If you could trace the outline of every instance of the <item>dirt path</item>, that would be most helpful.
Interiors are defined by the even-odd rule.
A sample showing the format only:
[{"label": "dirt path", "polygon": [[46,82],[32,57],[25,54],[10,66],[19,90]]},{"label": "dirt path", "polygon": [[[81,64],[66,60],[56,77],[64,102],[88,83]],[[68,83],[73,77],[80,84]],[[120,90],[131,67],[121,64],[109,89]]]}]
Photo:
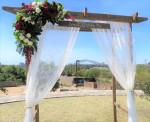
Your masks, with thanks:
[{"label": "dirt path", "polygon": [[[50,92],[50,94],[46,97],[47,99],[54,98],[69,97],[74,97],[89,96],[111,96],[112,94],[112,90],[90,90],[86,89],[86,90],[73,91],[57,92]],[[25,99],[25,94],[20,94],[18,95],[2,96],[0,98],[0,104],[3,104],[11,102],[24,101]],[[118,96],[127,95],[127,91],[123,90],[116,90],[116,93]],[[140,95],[144,93],[140,90],[135,90],[135,95]]]},{"label": "dirt path", "polygon": [[6,87],[7,91],[7,94],[6,94],[1,91],[0,92],[0,96],[5,96],[12,95],[16,95],[24,93],[26,87],[24,86],[21,86],[17,87]]}]

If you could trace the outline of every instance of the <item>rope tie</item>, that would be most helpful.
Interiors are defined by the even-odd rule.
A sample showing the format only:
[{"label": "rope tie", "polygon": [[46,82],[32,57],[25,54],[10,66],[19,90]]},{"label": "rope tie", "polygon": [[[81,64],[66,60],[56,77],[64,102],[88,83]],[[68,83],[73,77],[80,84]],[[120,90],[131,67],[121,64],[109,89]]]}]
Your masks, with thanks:
[{"label": "rope tie", "polygon": [[24,110],[24,114],[26,110],[28,108],[33,108],[31,107],[26,107],[25,105]]},{"label": "rope tie", "polygon": [[[35,118],[35,117],[38,111],[36,109],[33,116],[34,120]],[[28,108],[33,108],[31,107],[26,107],[25,105],[24,110],[24,115],[26,110]]]}]

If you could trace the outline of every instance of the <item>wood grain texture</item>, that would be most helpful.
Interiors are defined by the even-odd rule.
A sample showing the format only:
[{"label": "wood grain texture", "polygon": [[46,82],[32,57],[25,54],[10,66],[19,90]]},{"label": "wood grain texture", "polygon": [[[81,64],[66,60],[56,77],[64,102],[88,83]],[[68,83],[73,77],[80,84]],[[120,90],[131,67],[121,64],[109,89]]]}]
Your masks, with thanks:
[{"label": "wood grain texture", "polygon": [[112,91],[113,105],[113,122],[117,122],[117,112],[116,107],[114,103],[116,102],[116,81],[114,76],[112,74]]},{"label": "wood grain texture", "polygon": [[91,28],[97,28],[106,29],[110,29],[110,24],[102,23],[98,23],[84,22],[70,21],[59,21],[59,24],[57,25],[61,26],[72,27],[88,28],[88,29]]},{"label": "wood grain texture", "polygon": [[[106,21],[121,22],[132,23],[130,22],[134,23],[138,23],[143,22],[147,20],[149,19],[145,17],[137,17],[136,20],[133,20],[133,16],[129,16],[117,15],[105,14],[91,13],[87,13],[85,17],[83,12],[78,12],[68,11],[68,13],[70,13],[75,19],[90,20],[97,20]],[[13,14],[16,14],[17,11],[20,11],[20,7],[11,7],[3,6],[2,9]]]},{"label": "wood grain texture", "polygon": [[115,107],[116,106],[128,114],[128,110],[116,102],[114,102]]}]

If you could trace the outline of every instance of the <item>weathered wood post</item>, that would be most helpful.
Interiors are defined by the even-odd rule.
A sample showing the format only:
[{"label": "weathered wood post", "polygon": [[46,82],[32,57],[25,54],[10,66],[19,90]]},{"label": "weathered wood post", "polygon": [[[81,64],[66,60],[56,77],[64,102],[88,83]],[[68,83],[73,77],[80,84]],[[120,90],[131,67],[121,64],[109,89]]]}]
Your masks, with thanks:
[{"label": "weathered wood post", "polygon": [[39,122],[39,105],[38,103],[35,107],[36,114],[35,115],[35,122]]},{"label": "weathered wood post", "polygon": [[113,122],[117,122],[117,112],[116,107],[114,103],[116,102],[116,81],[114,76],[112,74],[112,90],[113,104]]},{"label": "weathered wood post", "polygon": [[78,60],[76,60],[76,81],[77,79],[77,66]]}]

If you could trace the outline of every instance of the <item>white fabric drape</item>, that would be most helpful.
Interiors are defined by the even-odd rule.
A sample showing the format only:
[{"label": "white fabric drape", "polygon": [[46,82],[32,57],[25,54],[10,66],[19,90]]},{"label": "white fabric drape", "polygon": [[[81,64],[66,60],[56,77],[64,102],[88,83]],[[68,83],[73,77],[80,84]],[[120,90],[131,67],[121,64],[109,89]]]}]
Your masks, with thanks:
[{"label": "white fabric drape", "polygon": [[41,36],[40,40],[38,44],[38,49],[37,51],[32,57],[27,77],[26,94],[26,110],[24,120],[24,122],[33,122],[33,113],[32,106],[34,106],[40,102],[51,90],[60,76],[68,59],[70,55],[75,42],[79,31],[79,28],[67,27],[58,27],[57,25],[53,26],[53,25],[47,23],[43,28],[43,32]]},{"label": "white fabric drape", "polygon": [[132,31],[131,33],[130,25],[127,23],[110,23],[111,29],[95,29],[93,28],[92,30],[103,53],[110,69],[112,73],[115,77],[116,79],[123,88],[128,91],[128,97],[127,101],[128,109],[128,122],[137,122],[136,110],[133,97],[134,83],[134,81],[136,70],[135,56],[134,49],[134,42],[132,38]]}]

